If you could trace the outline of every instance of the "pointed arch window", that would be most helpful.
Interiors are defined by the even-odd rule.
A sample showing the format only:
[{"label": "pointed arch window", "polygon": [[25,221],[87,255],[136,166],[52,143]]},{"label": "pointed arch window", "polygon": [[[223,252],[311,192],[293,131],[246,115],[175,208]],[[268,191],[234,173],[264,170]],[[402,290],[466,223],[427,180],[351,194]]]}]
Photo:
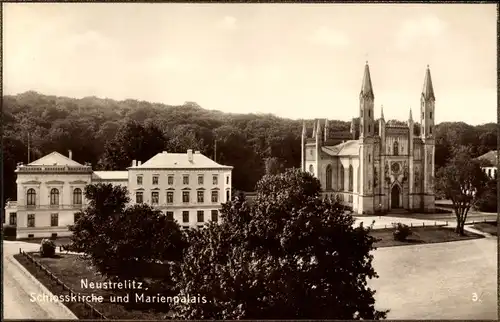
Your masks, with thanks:
[{"label": "pointed arch window", "polygon": [[331,165],[327,165],[326,170],[326,190],[331,190],[332,188],[332,167]]},{"label": "pointed arch window", "polygon": [[353,190],[353,168],[351,164],[349,167],[349,191],[352,192]]},{"label": "pointed arch window", "polygon": [[343,166],[344,165],[340,165],[340,190],[343,191],[344,191],[345,187],[345,170]]},{"label": "pointed arch window", "polygon": [[395,156],[399,155],[399,145],[398,141],[395,141],[393,144],[393,151]]},{"label": "pointed arch window", "polygon": [[59,205],[59,190],[55,188],[52,188],[50,192],[50,205]]},{"label": "pointed arch window", "polygon": [[36,204],[36,193],[35,189],[31,188],[27,190],[27,206],[35,206]]},{"label": "pointed arch window", "polygon": [[76,205],[81,205],[82,203],[82,190],[79,188],[75,188],[73,191],[73,204]]}]

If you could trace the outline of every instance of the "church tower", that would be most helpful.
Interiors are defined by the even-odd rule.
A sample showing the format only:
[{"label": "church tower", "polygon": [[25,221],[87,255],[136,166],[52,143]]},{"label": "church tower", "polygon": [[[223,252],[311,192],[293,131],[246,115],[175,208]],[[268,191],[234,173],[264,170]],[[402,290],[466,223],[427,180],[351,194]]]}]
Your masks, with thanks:
[{"label": "church tower", "polygon": [[354,203],[359,202],[352,209],[361,214],[373,214],[374,210],[373,185],[374,180],[373,176],[374,170],[374,132],[375,128],[374,113],[374,96],[370,72],[368,63],[366,61],[360,94],[360,132],[359,141],[360,145],[359,154],[359,168],[354,171],[354,180],[356,188],[354,192],[357,193],[357,198],[354,198]]},{"label": "church tower", "polygon": [[435,200],[434,193],[434,166],[435,144],[434,135],[435,103],[435,98],[429,66],[427,65],[421,97],[421,138],[424,144],[423,159],[422,157],[423,163],[423,202],[422,206],[425,211],[434,211],[434,204]]}]

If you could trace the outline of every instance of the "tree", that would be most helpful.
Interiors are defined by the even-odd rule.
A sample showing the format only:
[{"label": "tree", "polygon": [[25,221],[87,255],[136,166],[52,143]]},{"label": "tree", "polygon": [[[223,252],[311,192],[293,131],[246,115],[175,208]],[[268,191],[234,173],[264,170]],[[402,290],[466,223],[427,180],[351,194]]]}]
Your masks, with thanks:
[{"label": "tree", "polygon": [[222,224],[212,223],[202,230],[189,230],[188,235],[189,245],[175,275],[180,295],[199,294],[202,301],[179,303],[173,307],[174,318],[189,319],[382,319],[388,313],[374,310],[374,291],[366,287],[366,279],[378,277],[371,264],[374,239],[368,235],[369,229],[362,227],[353,227],[354,217],[343,213],[340,205],[319,199],[320,186],[318,180],[307,174],[295,169],[290,169],[281,174],[264,176],[257,185],[257,201],[252,206],[241,197],[222,206]]},{"label": "tree", "polygon": [[146,161],[158,153],[166,150],[167,145],[167,141],[162,132],[159,128],[152,124],[145,126],[135,121],[129,121],[119,128],[116,137],[106,143],[103,157],[101,161],[102,166],[107,169],[125,169],[130,166],[132,160],[142,160]]},{"label": "tree", "polygon": [[446,165],[438,170],[436,177],[436,189],[439,194],[448,199],[452,200],[457,222],[456,232],[461,235],[464,235],[464,227],[470,207],[474,206],[484,192],[486,187],[487,177],[481,169],[478,161],[471,158],[471,147],[459,146],[454,149],[452,156]]},{"label": "tree", "polygon": [[109,278],[129,279],[133,278],[138,279],[149,277],[142,273],[151,264],[180,260],[185,246],[184,238],[179,225],[148,205],[142,204],[126,208],[126,204],[129,200],[125,188],[108,184],[98,184],[86,186],[85,196],[90,201],[88,207],[80,215],[80,219],[69,229],[73,232],[72,239],[72,245],[74,249],[84,253],[86,258],[91,260],[101,274]]},{"label": "tree", "polygon": [[284,170],[283,167],[284,169],[283,165],[278,158],[274,157],[270,157],[265,159],[265,170],[267,175],[273,175],[278,174]]},{"label": "tree", "polygon": [[498,206],[498,197],[497,193],[499,188],[497,187],[498,183],[496,179],[492,179],[487,182],[487,187],[482,195],[478,199],[477,203],[475,204],[475,208],[480,211],[487,212],[497,212]]}]

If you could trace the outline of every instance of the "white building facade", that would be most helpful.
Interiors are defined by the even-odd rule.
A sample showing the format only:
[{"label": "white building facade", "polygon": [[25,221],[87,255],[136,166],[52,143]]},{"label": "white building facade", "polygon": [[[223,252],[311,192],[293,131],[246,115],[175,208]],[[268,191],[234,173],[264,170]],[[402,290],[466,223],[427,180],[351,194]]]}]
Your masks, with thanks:
[{"label": "white building facade", "polygon": [[85,186],[94,183],[108,183],[128,187],[131,204],[147,203],[162,211],[166,215],[176,220],[183,227],[200,227],[209,221],[219,221],[219,211],[221,204],[230,200],[232,167],[220,165],[197,151],[188,150],[185,154],[161,152],[143,164],[134,160],[133,165],[125,171],[93,171],[89,164],[82,165],[72,159],[71,152],[68,157],[56,152],[52,153],[26,165],[19,164],[16,170],[17,178],[17,201],[8,201],[5,208],[6,224],[17,225],[17,238],[67,236],[71,234],[67,227],[76,221],[78,212],[82,210],[88,202],[84,195]]}]

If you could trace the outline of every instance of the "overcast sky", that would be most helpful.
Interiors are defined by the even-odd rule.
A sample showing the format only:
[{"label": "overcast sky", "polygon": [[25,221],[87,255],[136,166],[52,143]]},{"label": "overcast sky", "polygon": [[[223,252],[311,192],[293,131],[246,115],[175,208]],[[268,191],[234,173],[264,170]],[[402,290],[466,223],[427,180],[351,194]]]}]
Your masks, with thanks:
[{"label": "overcast sky", "polygon": [[171,104],[193,101],[205,108],[238,113],[269,113],[292,118],[324,118],[348,120],[358,115],[359,94],[365,61],[369,61],[375,96],[375,111],[377,118],[383,104],[385,118],[407,120],[410,107],[417,117],[426,66],[430,65],[436,98],[436,121],[464,121],[472,125],[497,121],[497,96],[496,5],[464,4],[366,4],[89,4],[33,4],[3,3],[4,94],[15,94],[31,90],[50,95],[77,97],[94,96],[121,100],[129,98]]}]

